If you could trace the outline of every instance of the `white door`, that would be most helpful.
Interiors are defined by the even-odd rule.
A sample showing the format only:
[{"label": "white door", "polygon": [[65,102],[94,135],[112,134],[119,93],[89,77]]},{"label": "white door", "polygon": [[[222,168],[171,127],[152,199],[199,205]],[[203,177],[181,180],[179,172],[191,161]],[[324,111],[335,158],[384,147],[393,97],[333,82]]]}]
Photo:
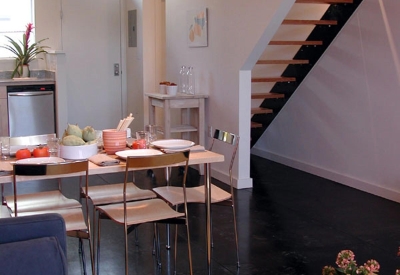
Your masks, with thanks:
[{"label": "white door", "polygon": [[120,0],[62,0],[62,43],[66,58],[67,76],[68,110],[68,123],[77,124],[82,128],[89,125],[97,129],[115,128],[122,117],[127,115],[122,114],[122,87],[120,70],[118,76],[114,76],[114,64],[121,64]]}]

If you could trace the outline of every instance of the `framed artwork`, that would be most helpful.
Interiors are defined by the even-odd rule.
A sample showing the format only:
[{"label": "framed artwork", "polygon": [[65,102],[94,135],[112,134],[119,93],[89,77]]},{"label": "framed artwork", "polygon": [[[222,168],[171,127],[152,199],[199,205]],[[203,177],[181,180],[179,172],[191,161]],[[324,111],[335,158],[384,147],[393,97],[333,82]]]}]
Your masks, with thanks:
[{"label": "framed artwork", "polygon": [[189,47],[204,47],[208,46],[208,39],[207,8],[198,9],[187,11],[187,42]]}]

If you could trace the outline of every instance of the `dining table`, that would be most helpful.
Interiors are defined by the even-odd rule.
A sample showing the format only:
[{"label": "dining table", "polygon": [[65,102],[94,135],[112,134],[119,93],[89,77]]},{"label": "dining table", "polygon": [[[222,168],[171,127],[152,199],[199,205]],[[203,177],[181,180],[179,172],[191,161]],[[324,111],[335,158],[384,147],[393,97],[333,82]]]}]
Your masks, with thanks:
[{"label": "dining table", "polygon": [[[211,274],[211,198],[211,163],[224,162],[224,155],[214,152],[206,150],[201,151],[194,151],[190,153],[189,161],[189,165],[204,165],[204,177],[205,197],[206,219],[206,240],[207,262],[207,266],[208,274]],[[119,164],[107,166],[99,166],[89,161],[89,175],[94,175],[124,172],[125,170],[125,162],[122,158],[119,163]],[[12,177],[13,163],[17,160],[14,158],[7,159],[9,160],[0,161],[0,184],[8,183],[12,183]],[[67,177],[80,176],[80,174],[68,174],[63,177]],[[28,181],[32,179],[28,176],[23,176],[23,181]],[[42,179],[51,179],[51,176],[43,176]],[[110,155],[108,156],[118,158],[116,155]],[[41,178],[35,177],[36,180]],[[153,167],[149,167],[150,170]]]}]

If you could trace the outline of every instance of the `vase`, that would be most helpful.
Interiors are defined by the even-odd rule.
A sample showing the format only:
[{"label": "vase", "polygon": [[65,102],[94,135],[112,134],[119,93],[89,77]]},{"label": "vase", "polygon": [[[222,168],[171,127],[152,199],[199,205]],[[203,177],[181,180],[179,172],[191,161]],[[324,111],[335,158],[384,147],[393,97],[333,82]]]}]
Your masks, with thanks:
[{"label": "vase", "polygon": [[22,65],[22,69],[21,66],[20,66],[19,70],[19,74],[21,78],[25,78],[29,77],[30,73],[29,69],[29,65]]}]

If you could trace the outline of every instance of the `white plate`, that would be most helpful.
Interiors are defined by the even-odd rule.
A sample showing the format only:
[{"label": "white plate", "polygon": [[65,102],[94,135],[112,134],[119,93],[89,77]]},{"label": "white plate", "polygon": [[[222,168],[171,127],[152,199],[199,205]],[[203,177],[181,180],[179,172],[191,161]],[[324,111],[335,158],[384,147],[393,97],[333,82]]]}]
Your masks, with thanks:
[{"label": "white plate", "polygon": [[36,158],[32,157],[34,158],[29,158],[18,160],[14,163],[23,164],[43,164],[56,163],[65,162],[65,160],[61,158],[57,157],[40,157]]},{"label": "white plate", "polygon": [[185,149],[191,147],[196,143],[193,142],[188,140],[178,139],[164,139],[160,140],[157,140],[152,142],[151,144],[156,147],[163,149]]},{"label": "white plate", "polygon": [[160,155],[164,154],[161,151],[153,149],[132,149],[134,150],[129,150],[119,151],[115,153],[115,154],[121,158],[125,159],[128,157],[136,157],[149,156]]}]

